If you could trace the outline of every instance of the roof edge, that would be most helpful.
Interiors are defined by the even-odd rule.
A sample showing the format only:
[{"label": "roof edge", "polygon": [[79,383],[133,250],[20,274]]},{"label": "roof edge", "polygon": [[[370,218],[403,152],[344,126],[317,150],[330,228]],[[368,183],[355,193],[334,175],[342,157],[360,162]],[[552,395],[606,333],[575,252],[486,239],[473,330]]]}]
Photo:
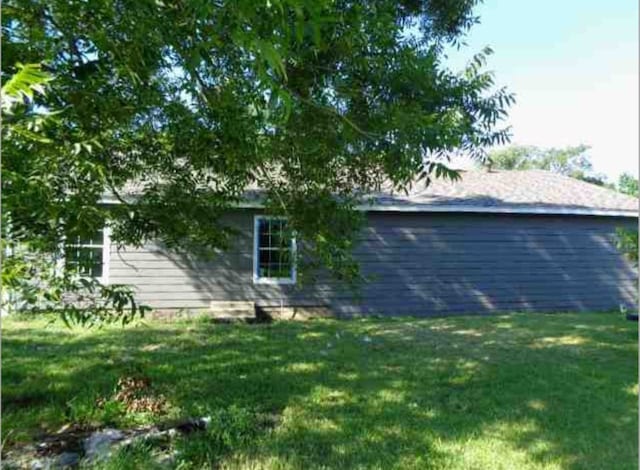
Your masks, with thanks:
[{"label": "roof edge", "polygon": [[638,211],[614,210],[600,209],[578,208],[559,206],[529,207],[487,207],[467,205],[395,205],[374,204],[370,205],[361,205],[357,208],[364,211],[379,212],[407,212],[411,213],[430,212],[450,212],[473,213],[493,213],[516,214],[559,215],[609,216],[612,217],[625,217],[638,218]]},{"label": "roof edge", "polygon": [[[615,210],[599,209],[577,208],[558,206],[530,207],[487,207],[468,205],[434,205],[422,204],[402,205],[380,204],[363,204],[356,206],[357,210],[368,212],[391,212],[414,213],[483,213],[506,214],[555,215],[599,216],[612,217],[621,217],[638,218],[638,211]],[[234,206],[239,209],[263,209],[265,205],[259,202],[241,202]],[[114,197],[104,196],[100,202],[104,204],[121,204],[121,201]]]}]

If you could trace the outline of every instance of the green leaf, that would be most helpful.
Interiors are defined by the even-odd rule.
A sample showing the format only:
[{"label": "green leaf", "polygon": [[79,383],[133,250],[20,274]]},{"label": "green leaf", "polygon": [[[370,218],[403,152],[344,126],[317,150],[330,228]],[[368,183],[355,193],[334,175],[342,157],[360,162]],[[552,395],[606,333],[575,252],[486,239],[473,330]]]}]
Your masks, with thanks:
[{"label": "green leaf", "polygon": [[287,81],[287,77],[286,68],[284,64],[283,60],[280,54],[271,42],[262,40],[257,41],[258,48],[262,57],[277,74],[285,81]]},{"label": "green leaf", "polygon": [[24,99],[32,99],[35,93],[45,94],[45,84],[53,79],[53,75],[41,70],[41,64],[24,64],[16,63],[17,72],[13,74],[9,80],[5,82],[1,89],[2,109],[7,110],[11,109],[15,103]]}]

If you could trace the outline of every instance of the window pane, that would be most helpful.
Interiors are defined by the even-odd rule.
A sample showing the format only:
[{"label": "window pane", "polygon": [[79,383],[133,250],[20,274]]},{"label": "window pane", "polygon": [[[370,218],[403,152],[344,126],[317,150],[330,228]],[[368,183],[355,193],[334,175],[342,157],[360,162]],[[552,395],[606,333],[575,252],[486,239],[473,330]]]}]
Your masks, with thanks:
[{"label": "window pane", "polygon": [[94,277],[102,277],[102,248],[91,248],[87,250],[89,251],[87,265],[87,274],[88,274]]},{"label": "window pane", "polygon": [[79,274],[90,276],[100,277],[102,274],[102,248],[88,248],[82,247],[77,250],[76,260]]},{"label": "window pane", "polygon": [[291,254],[292,240],[286,232],[287,228],[286,220],[280,219],[259,219],[258,224],[258,276],[262,278],[290,278],[292,275],[292,258]]},{"label": "window pane", "polygon": [[92,235],[77,237],[77,241],[74,242],[74,244],[83,245],[103,245],[104,241],[104,237],[103,230],[101,229]]},{"label": "window pane", "polygon": [[102,262],[102,255],[104,240],[104,235],[103,230],[99,230],[94,236],[88,237],[71,237],[67,239],[64,251],[66,268],[71,272],[82,276],[93,277],[101,277],[103,273]]},{"label": "window pane", "polygon": [[279,226],[278,230],[272,230],[271,246],[275,248],[284,248],[287,244],[287,242],[285,238],[281,228]]},{"label": "window pane", "polygon": [[91,266],[91,272],[87,274],[95,278],[97,278],[102,277],[103,271],[103,267],[102,263],[97,263]]},{"label": "window pane", "polygon": [[260,277],[269,277],[268,268],[270,264],[271,258],[271,251],[267,249],[263,250],[260,250],[259,255],[260,256],[259,261],[259,266],[261,270],[260,273]]},{"label": "window pane", "polygon": [[270,225],[269,220],[264,219],[260,219],[258,222],[259,226],[259,233],[262,235],[266,235],[268,234],[270,229]]},{"label": "window pane", "polygon": [[259,222],[259,247],[269,247],[269,225],[267,220],[261,219],[260,218]]},{"label": "window pane", "polygon": [[289,266],[291,262],[290,250],[286,249],[284,250],[280,250],[278,253],[278,259],[279,263],[284,265]]},{"label": "window pane", "polygon": [[289,267],[284,265],[274,264],[272,269],[271,272],[272,277],[277,278],[289,278],[291,274],[290,271]]}]

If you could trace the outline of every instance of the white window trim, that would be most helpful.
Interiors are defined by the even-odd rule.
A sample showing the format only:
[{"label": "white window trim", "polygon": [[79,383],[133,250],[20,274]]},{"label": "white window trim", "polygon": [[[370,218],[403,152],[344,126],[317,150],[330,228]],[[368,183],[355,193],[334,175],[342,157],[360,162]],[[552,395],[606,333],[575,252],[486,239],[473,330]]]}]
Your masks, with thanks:
[{"label": "white window trim", "polygon": [[258,276],[259,262],[259,224],[260,220],[286,220],[286,217],[281,217],[258,215],[254,215],[253,248],[253,283],[258,284],[287,285],[291,285],[296,283],[297,276],[296,259],[297,246],[295,237],[292,238],[291,245],[292,264],[291,276],[286,278],[266,278]]},{"label": "white window trim", "polygon": [[[103,229],[102,258],[102,276],[96,278],[102,285],[109,285],[110,256],[111,250],[111,244],[110,227],[106,226]],[[65,252],[65,241],[64,238],[60,246],[60,256],[57,268],[60,274],[63,270],[66,263]],[[85,244],[80,246],[87,247],[99,247],[100,245]]]},{"label": "white window trim", "polygon": [[108,285],[109,283],[110,262],[111,244],[111,231],[109,226],[105,226],[103,229],[103,236],[102,259],[102,275],[99,279],[103,285]]}]

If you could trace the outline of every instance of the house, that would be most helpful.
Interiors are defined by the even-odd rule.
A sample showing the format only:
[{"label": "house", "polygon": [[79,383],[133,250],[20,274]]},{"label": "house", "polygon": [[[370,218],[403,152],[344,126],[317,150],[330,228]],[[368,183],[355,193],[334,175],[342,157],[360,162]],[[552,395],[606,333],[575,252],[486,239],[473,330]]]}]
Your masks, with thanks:
[{"label": "house", "polygon": [[371,277],[358,299],[331,280],[300,288],[290,254],[295,250],[295,240],[278,241],[287,220],[265,217],[258,204],[248,204],[228,216],[242,232],[231,250],[208,262],[174,254],[153,243],[141,248],[126,247],[119,250],[109,242],[108,230],[88,245],[75,248],[94,250],[97,266],[92,274],[103,278],[104,282],[133,284],[139,301],[158,309],[206,309],[245,303],[268,309],[325,306],[337,314],[429,315],[523,311],[578,311],[635,308],[638,274],[614,246],[617,227],[638,228],[638,200],[614,191],[560,175],[538,170],[516,171],[464,171],[458,182],[435,181],[428,188],[416,187],[407,195],[382,191],[374,195],[372,204],[360,208],[366,212],[367,223],[356,252],[364,274]]}]

